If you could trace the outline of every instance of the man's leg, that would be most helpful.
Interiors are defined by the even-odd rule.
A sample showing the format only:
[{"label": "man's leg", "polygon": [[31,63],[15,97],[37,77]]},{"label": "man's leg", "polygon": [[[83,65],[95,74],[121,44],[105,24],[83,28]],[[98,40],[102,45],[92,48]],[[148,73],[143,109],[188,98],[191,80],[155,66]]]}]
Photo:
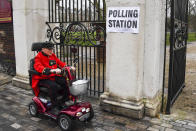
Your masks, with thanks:
[{"label": "man's leg", "polygon": [[54,81],[46,79],[44,80],[40,80],[39,85],[42,86],[47,87],[49,91],[49,95],[52,103],[53,105],[57,105],[58,103],[57,99],[58,91],[61,90],[61,86]]},{"label": "man's leg", "polygon": [[62,89],[62,93],[65,94],[62,96],[64,96],[63,100],[68,100],[69,98],[68,97],[69,95],[67,83],[64,77],[60,77],[56,76],[55,79],[56,82],[60,85],[61,85]]}]

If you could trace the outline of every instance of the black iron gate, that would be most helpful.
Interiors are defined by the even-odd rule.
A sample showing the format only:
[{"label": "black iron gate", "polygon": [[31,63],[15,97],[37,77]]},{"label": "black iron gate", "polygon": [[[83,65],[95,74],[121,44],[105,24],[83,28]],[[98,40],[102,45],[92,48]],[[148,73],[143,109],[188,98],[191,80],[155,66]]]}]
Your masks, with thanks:
[{"label": "black iron gate", "polygon": [[182,90],[185,86],[185,78],[186,58],[187,39],[188,29],[188,0],[170,0],[169,6],[170,4],[171,8],[171,14],[170,21],[171,19],[170,26],[170,49],[169,68],[169,73],[168,92],[168,97],[167,102],[166,113],[170,114],[170,109],[173,104]]},{"label": "black iron gate", "polygon": [[106,49],[105,47],[106,43],[105,38],[106,40],[105,23],[105,0],[48,0],[48,4],[49,8],[48,12],[49,16],[48,22],[46,22],[48,27],[47,32],[47,38],[55,44],[55,53],[59,59],[66,62],[68,65],[72,65],[73,58],[80,58],[76,68],[76,75],[78,79],[86,79],[90,80],[89,95],[94,96],[100,96],[100,94],[104,92],[105,80],[105,73]]}]

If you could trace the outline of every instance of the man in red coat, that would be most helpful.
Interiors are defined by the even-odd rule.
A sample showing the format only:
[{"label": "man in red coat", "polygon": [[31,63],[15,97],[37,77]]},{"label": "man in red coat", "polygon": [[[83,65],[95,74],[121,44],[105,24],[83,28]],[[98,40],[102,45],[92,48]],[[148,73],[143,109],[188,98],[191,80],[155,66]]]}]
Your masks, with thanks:
[{"label": "man in red coat", "polygon": [[[65,78],[60,76],[61,70],[62,68],[66,66],[66,63],[63,62],[59,60],[53,52],[53,48],[54,46],[53,44],[49,42],[46,42],[42,44],[42,48],[40,52],[35,56],[34,63],[34,68],[38,73],[39,71],[40,75],[33,75],[32,78],[32,87],[36,96],[40,95],[39,94],[39,89],[38,85],[41,86],[48,87],[50,97],[53,105],[56,105],[57,103],[56,99],[59,91],[64,91],[65,97],[68,97],[66,92],[67,84]],[[53,73],[54,72],[56,73]]]}]

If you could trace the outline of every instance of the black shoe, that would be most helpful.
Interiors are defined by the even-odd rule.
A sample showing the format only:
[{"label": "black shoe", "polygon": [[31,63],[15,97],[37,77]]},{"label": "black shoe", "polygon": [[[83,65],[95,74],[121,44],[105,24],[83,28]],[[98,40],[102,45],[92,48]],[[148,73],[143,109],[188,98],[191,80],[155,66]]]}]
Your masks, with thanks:
[{"label": "black shoe", "polygon": [[64,99],[64,103],[65,102],[70,100],[69,97],[65,97]]}]

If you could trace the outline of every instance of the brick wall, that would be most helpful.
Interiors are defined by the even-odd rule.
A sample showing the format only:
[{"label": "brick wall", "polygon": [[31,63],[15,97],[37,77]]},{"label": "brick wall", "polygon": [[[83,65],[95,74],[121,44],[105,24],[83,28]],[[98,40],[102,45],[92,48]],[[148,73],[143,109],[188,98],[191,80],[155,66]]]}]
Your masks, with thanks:
[{"label": "brick wall", "polygon": [[[7,70],[11,70],[12,75],[14,71],[15,73],[15,53],[14,44],[13,27],[13,23],[0,23],[0,71],[5,70],[2,72],[7,72],[9,75],[10,71]],[[5,69],[6,68],[8,69]]]}]

